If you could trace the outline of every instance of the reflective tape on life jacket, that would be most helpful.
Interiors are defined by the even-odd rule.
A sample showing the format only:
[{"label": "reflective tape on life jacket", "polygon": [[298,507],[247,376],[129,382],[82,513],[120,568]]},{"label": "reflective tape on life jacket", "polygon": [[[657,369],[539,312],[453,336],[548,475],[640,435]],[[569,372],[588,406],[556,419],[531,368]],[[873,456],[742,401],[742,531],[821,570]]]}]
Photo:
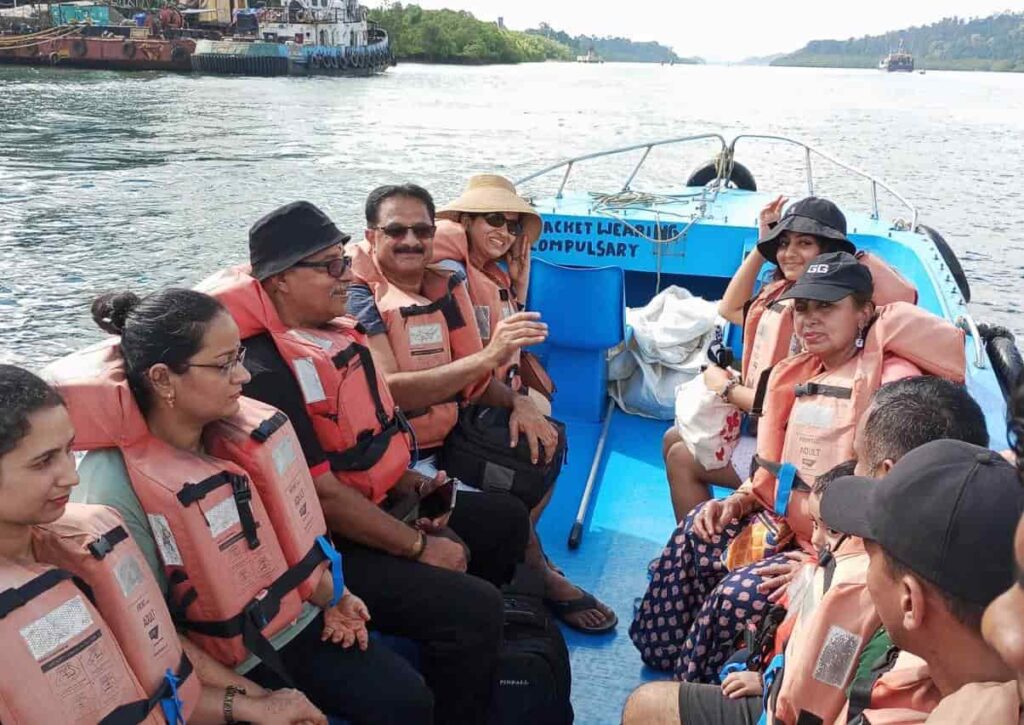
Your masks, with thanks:
[{"label": "reflective tape on life jacket", "polygon": [[139,548],[129,535],[119,514],[109,507],[70,503],[61,518],[51,523],[32,527],[32,547],[37,560],[68,572],[84,584],[90,601],[98,609],[121,649],[136,678],[149,698],[118,707],[125,721],[141,722],[158,704],[170,723],[185,722],[198,701],[200,685],[181,647],[176,630],[160,589]]},{"label": "reflective tape on life jacket", "polygon": [[[364,241],[346,248],[353,261],[352,270],[357,281],[367,285],[373,293],[378,311],[386,327],[388,340],[398,368],[404,372],[429,370],[475,353],[482,349],[482,343],[474,325],[468,324],[474,317],[471,300],[460,278],[448,270],[430,267],[425,270],[421,295],[413,295],[390,283],[376,264],[368,242]],[[459,403],[477,398],[487,386],[492,376],[488,375],[465,386],[455,400],[440,401],[422,410],[406,411],[421,450],[440,446],[457,421]]]},{"label": "reflective tape on life jacket", "polygon": [[817,600],[817,604],[804,608],[794,625],[785,650],[785,673],[773,704],[771,721],[778,723],[821,722],[832,723],[841,713],[846,702],[846,692],[864,648],[881,624],[866,586],[867,556],[860,541],[853,539],[846,542],[835,557],[831,578],[828,566],[817,566],[810,594]]},{"label": "reflective tape on life jacket", "polygon": [[[464,227],[460,223],[440,218],[436,223],[437,228],[434,239],[432,261],[451,260],[456,261],[464,267],[467,277],[467,285],[482,343],[486,346],[498,322],[519,311],[509,274],[497,262],[491,261],[482,269],[470,263],[467,235]],[[516,391],[522,386],[518,373],[520,354],[517,350],[511,361],[495,371],[495,377],[500,381],[508,384]]]},{"label": "reflective tape on life jacket", "polygon": [[361,330],[352,318],[339,318],[320,328],[288,328],[281,322],[273,303],[259,282],[242,266],[218,272],[197,285],[197,289],[215,297],[229,310],[239,327],[243,340],[259,334],[269,334],[276,348],[297,380],[318,441],[336,477],[378,504],[410,465],[410,451],[414,443],[408,422],[395,404],[385,380],[377,371]]},{"label": "reflective tape on life jacket", "polygon": [[94,435],[75,439],[76,450],[116,447],[121,451],[134,490],[147,516],[170,586],[170,607],[176,621],[199,646],[230,668],[238,666],[251,652],[288,681],[279,657],[267,640],[294,621],[328,563],[319,539],[327,533],[315,489],[292,426],[272,407],[242,397],[238,414],[208,427],[204,432],[204,456],[174,448],[151,434],[128,389],[116,338],[61,359],[43,372],[62,394],[76,430],[86,430],[90,425],[112,434],[108,441]]},{"label": "reflective tape on life jacket", "polygon": [[[769,376],[763,417],[758,429],[757,456],[761,465],[752,478],[752,492],[766,509],[785,506],[785,516],[801,546],[810,551],[811,521],[806,509],[807,495],[817,477],[839,463],[855,458],[853,446],[856,424],[880,386],[886,356],[902,358],[929,374],[962,383],[965,376],[964,333],[946,321],[908,303],[897,302],[880,308],[866,335],[864,347],[850,360],[836,369],[825,371],[819,358],[811,353],[802,353],[777,363]],[[778,473],[783,470],[782,463],[796,467],[795,481],[802,481],[805,485],[794,485],[790,496],[785,496],[785,485],[779,486]]]}]

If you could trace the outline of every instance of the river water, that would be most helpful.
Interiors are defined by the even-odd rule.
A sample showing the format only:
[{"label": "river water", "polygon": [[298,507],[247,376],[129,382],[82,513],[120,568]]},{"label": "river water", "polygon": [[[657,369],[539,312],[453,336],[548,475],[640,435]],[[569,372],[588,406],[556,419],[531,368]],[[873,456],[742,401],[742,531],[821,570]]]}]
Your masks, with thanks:
[{"label": "river water", "polygon": [[[88,302],[99,292],[121,287],[143,292],[172,284],[190,284],[219,267],[246,257],[246,230],[258,217],[281,203],[304,197],[326,209],[344,230],[359,234],[364,196],[377,184],[410,180],[426,185],[442,203],[456,194],[470,173],[493,171],[516,177],[566,156],[652,139],[705,132],[782,134],[805,140],[891,182],[955,248],[974,285],[974,317],[1024,333],[1018,310],[1024,271],[1024,74],[943,73],[889,75],[875,71],[748,67],[546,64],[473,68],[403,65],[373,79],[257,79],[0,67],[0,361],[36,366],[100,336],[88,317]],[[800,195],[802,154],[778,145],[752,144],[737,151],[763,188]],[[817,192],[866,210],[868,187],[824,163],[816,166]],[[662,178],[644,177],[660,188],[682,184],[689,170],[712,152],[708,146],[690,148],[651,166]],[[600,165],[577,182],[594,190],[614,191],[630,168],[629,164]],[[889,200],[882,200],[885,218],[910,215]]]}]

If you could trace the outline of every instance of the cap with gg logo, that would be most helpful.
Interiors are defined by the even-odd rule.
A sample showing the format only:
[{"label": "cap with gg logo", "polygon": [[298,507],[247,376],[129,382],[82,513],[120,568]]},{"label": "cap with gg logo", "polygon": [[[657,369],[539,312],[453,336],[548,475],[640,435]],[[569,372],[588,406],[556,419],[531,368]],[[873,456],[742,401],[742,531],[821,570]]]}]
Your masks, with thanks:
[{"label": "cap with gg logo", "polygon": [[814,259],[794,286],[779,299],[806,299],[825,302],[835,302],[855,293],[873,293],[873,282],[871,272],[852,255],[845,252],[835,252],[820,255]]}]

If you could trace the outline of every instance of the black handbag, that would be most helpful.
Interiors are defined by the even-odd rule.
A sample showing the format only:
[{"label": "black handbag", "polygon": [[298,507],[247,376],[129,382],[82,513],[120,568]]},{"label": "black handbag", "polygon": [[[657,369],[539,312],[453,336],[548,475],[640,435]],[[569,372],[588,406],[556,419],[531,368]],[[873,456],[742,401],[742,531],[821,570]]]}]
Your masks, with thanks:
[{"label": "black handbag", "polygon": [[509,493],[520,499],[531,509],[536,506],[551,488],[558,476],[566,459],[567,445],[564,423],[548,418],[558,431],[557,448],[550,462],[545,462],[544,450],[537,464],[532,462],[528,443],[522,435],[515,449],[509,446],[511,409],[480,406],[469,406],[461,411],[456,425],[446,440],[441,455],[441,465],[447,474],[484,491]]}]

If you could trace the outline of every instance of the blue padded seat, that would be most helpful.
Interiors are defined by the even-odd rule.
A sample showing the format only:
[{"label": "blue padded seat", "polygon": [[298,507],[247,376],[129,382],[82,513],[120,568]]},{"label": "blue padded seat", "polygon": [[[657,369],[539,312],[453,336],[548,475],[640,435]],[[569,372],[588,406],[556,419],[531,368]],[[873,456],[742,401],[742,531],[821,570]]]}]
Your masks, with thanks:
[{"label": "blue padded seat", "polygon": [[548,341],[535,351],[558,387],[554,402],[554,415],[561,419],[600,422],[605,408],[607,377],[606,351],[624,340],[625,320],[624,272],[620,267],[583,268],[559,266],[534,257],[531,264],[530,285],[527,309],[539,312],[549,327]]}]

